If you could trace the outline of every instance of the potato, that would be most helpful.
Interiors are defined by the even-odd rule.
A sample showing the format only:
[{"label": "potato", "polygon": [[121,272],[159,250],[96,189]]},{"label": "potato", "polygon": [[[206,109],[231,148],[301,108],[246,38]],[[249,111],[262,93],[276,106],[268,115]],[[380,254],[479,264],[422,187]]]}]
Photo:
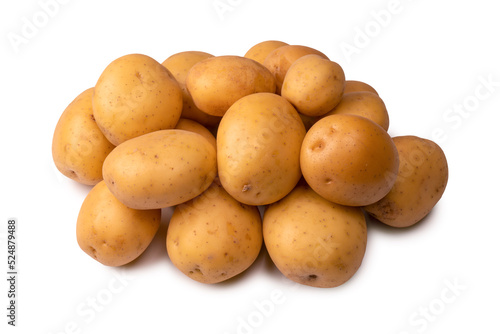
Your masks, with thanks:
[{"label": "potato", "polygon": [[371,92],[378,95],[378,92],[370,85],[364,82],[355,80],[346,80],[345,84],[344,93],[344,94],[352,92],[364,91]]},{"label": "potato", "polygon": [[152,132],[129,140],[116,147],[105,160],[103,166],[103,178],[110,190],[119,200],[130,208],[139,209],[155,209],[173,206],[189,200],[199,195],[209,187],[216,175],[216,155],[214,147],[201,135],[190,131],[173,129]]},{"label": "potato", "polygon": [[196,198],[176,207],[169,223],[166,241],[167,252],[173,264],[183,273],[194,280],[209,284],[221,282],[241,273],[251,266],[259,254],[262,243],[262,228],[261,217],[257,207],[245,205],[235,200],[218,184],[214,182],[208,190]]},{"label": "potato", "polygon": [[389,116],[384,102],[377,94],[365,91],[361,91],[357,92],[353,92],[344,94],[339,104],[325,115],[326,116],[336,114],[353,114],[368,118],[378,124],[387,131],[389,127]]},{"label": "potato", "polygon": [[282,85],[286,74],[293,62],[302,57],[309,54],[315,54],[323,57],[326,59],[330,59],[325,54],[313,48],[300,45],[286,45],[281,47],[277,48],[270,52],[263,62],[263,65],[273,74],[276,79],[276,93],[281,94]]},{"label": "potato", "polygon": [[340,65],[321,56],[314,54],[301,57],[292,64],[285,75],[281,92],[281,95],[291,102],[300,113],[310,116],[317,116],[324,115],[336,106],[341,100],[344,91],[345,79],[344,71]]},{"label": "potato", "polygon": [[80,183],[88,185],[94,185],[103,179],[102,174],[102,166],[105,158],[115,146],[109,142],[100,130],[96,123],[93,115],[92,102],[93,88],[89,88],[77,96],[66,108],[60,117],[54,131],[52,143],[52,155],[56,168],[64,175]]},{"label": "potato", "polygon": [[186,86],[193,99],[196,106],[205,113],[216,116],[223,116],[229,107],[239,99],[247,95],[259,92],[265,92],[274,93],[276,88],[276,84],[274,76],[261,64],[253,60],[247,58],[236,56],[219,56],[203,60],[194,65],[189,71],[186,80]]},{"label": "potato", "polygon": [[321,197],[305,184],[300,184],[283,199],[267,207],[263,219],[263,234],[265,245],[271,259],[278,269],[288,278],[298,283],[315,287],[325,288],[336,287],[346,282],[356,273],[362,262],[365,252],[367,241],[367,231],[364,213],[360,208],[342,206],[328,201]]},{"label": "potato", "polygon": [[227,192],[238,201],[251,205],[264,205],[269,204],[280,199],[293,189],[301,176],[299,161],[300,147],[305,134],[305,129],[298,113],[288,101],[279,95],[268,93],[255,93],[241,99],[231,106],[222,119],[217,132],[217,150],[218,170],[221,183]]},{"label": "potato", "polygon": [[244,57],[254,60],[262,64],[269,53],[279,47],[284,46],[289,44],[284,42],[273,40],[269,40],[267,41],[261,42],[251,47],[246,53]]},{"label": "potato", "polygon": [[115,145],[140,135],[159,130],[174,128],[181,115],[182,107],[182,91],[172,74],[162,65],[148,56],[140,54],[129,54],[116,59],[107,66],[100,76],[96,84],[93,99],[94,116],[99,127],[108,140]]},{"label": "potato", "polygon": [[83,202],[78,216],[76,229],[77,241],[82,250],[97,261],[108,266],[122,266],[138,258],[145,250],[151,242],[159,227],[161,219],[161,210],[137,210],[129,208],[124,205],[114,197],[103,180],[91,189]]},{"label": "potato", "polygon": [[196,107],[191,96],[186,87],[186,80],[188,71],[197,63],[205,59],[213,57],[211,54],[199,51],[184,51],[172,55],[165,60],[162,64],[164,66],[170,71],[178,83],[182,91],[183,99],[183,107],[181,117],[193,120],[207,127],[215,127],[220,121],[220,117],[209,115],[205,113]]},{"label": "potato", "polygon": [[364,208],[371,215],[387,225],[400,228],[411,226],[422,220],[440,200],[445,190],[448,179],[448,166],[446,157],[442,149],[433,141],[415,136],[401,136],[392,138],[399,153],[400,164],[396,181],[389,193],[383,198],[377,202]]},{"label": "potato", "polygon": [[200,134],[201,135],[211,143],[215,150],[216,148],[216,140],[213,134],[205,127],[199,123],[195,121],[188,119],[181,118],[178,122],[175,128],[180,130],[184,130]]},{"label": "potato", "polygon": [[312,189],[329,201],[348,206],[362,206],[371,204],[379,200],[389,192],[396,180],[399,162],[397,150],[391,138],[385,130],[369,119],[355,115],[330,115],[319,120],[310,128],[305,137],[301,149],[300,160],[303,176]]}]

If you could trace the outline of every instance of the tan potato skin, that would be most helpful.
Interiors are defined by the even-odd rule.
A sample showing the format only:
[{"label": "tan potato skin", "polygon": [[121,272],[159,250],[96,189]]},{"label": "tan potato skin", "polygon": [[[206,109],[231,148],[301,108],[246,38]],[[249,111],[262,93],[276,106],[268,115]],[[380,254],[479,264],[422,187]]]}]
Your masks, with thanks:
[{"label": "tan potato skin", "polygon": [[344,94],[338,105],[323,116],[326,116],[336,114],[338,115],[343,114],[351,114],[361,116],[370,119],[379,125],[387,131],[389,127],[389,115],[384,101],[375,93],[364,91],[360,91],[358,92],[344,93]]},{"label": "tan potato skin", "polygon": [[346,282],[356,273],[362,262],[365,252],[367,241],[367,232],[364,214],[360,208],[342,206],[325,200],[306,185],[301,184],[283,199],[268,206],[264,214],[263,223],[263,235],[266,248],[272,260],[279,270],[288,278],[298,283],[315,287],[326,288],[336,287]]},{"label": "tan potato skin", "polygon": [[375,94],[379,95],[377,91],[370,85],[364,82],[356,80],[346,80],[345,85],[344,94],[345,94],[353,92],[364,91],[371,92]]},{"label": "tan potato skin", "polygon": [[69,104],[60,117],[54,131],[52,143],[52,155],[55,165],[60,172],[67,177],[82,184],[91,185],[95,185],[103,179],[102,174],[102,165],[107,155],[112,151],[115,146],[108,141],[99,128],[96,123],[93,114],[92,102],[93,88],[89,88],[80,94]]},{"label": "tan potato skin", "polygon": [[369,214],[385,224],[394,227],[402,228],[411,226],[422,220],[440,200],[445,190],[448,179],[448,166],[446,157],[442,149],[433,141],[415,136],[401,136],[392,138],[398,150],[400,161],[400,165],[396,182],[389,193],[383,198],[377,202],[364,208]]},{"label": "tan potato skin", "polygon": [[214,182],[208,190],[194,199],[176,207],[169,224],[166,241],[167,252],[173,264],[186,275],[196,281],[209,284],[217,283],[231,278],[241,273],[251,266],[259,254],[262,244],[262,226],[261,217],[257,207],[240,203],[233,198],[218,184]]},{"label": "tan potato skin", "polygon": [[251,205],[264,205],[269,204],[280,199],[293,189],[301,176],[299,159],[300,153],[300,147],[305,134],[305,129],[298,113],[288,101],[279,95],[268,93],[257,93],[245,97],[236,102],[227,112],[222,119],[217,132],[217,150],[218,170],[221,183],[229,194],[240,202]]},{"label": "tan potato skin", "polygon": [[97,261],[107,266],[122,266],[134,260],[142,254],[151,242],[159,227],[161,219],[161,210],[136,210],[128,208],[115,198],[106,186],[105,182],[101,181],[91,189],[83,202],[78,216],[76,229],[77,241],[82,250]]},{"label": "tan potato skin", "polygon": [[276,89],[276,82],[274,76],[261,64],[253,60],[244,57],[234,56],[219,56],[206,59],[197,63],[189,70],[186,80],[186,86],[193,99],[196,106],[205,113],[216,116],[223,116],[229,107],[239,99],[247,95],[260,92],[265,92],[274,93]]},{"label": "tan potato skin", "polygon": [[199,195],[209,187],[216,175],[216,153],[214,147],[204,138],[199,134],[184,130],[170,129],[149,133],[129,140],[116,147],[107,157],[103,165],[103,177],[111,192],[123,203],[129,207],[136,209],[155,209],[173,206],[189,200]]},{"label": "tan potato skin", "polygon": [[183,103],[181,89],[172,74],[163,66],[155,60],[148,56],[140,54],[128,54],[113,61],[104,69],[95,86],[93,101],[94,115],[97,123],[103,133],[112,144],[118,145],[126,140],[154,131],[174,128],[181,115]]},{"label": "tan potato skin", "polygon": [[341,66],[335,62],[329,60],[319,55],[311,54],[302,57],[298,59],[290,66],[284,79],[281,94],[284,97],[293,104],[296,109],[301,113],[308,116],[320,116],[325,114],[331,110],[341,101],[343,94],[345,82],[345,75]]},{"label": "tan potato skin", "polygon": [[309,130],[304,139],[301,150],[300,160],[303,176],[312,189],[328,200],[339,204],[351,206],[361,206],[371,204],[379,200],[389,192],[396,180],[399,162],[396,148],[391,138],[384,129],[369,119],[355,115],[330,115],[316,122]]},{"label": "tan potato skin", "polygon": [[267,40],[269,41],[264,41],[257,44],[253,46],[245,53],[244,57],[254,60],[262,64],[270,52],[282,46],[289,45],[286,43],[281,41],[273,40]]},{"label": "tan potato skin", "polygon": [[178,122],[175,128],[181,130],[191,131],[192,132],[197,133],[203,136],[206,140],[210,142],[214,148],[215,150],[216,148],[216,140],[214,135],[205,127],[199,123],[193,120],[181,118]]},{"label": "tan potato skin", "polygon": [[197,51],[184,51],[172,55],[165,60],[162,64],[164,66],[170,71],[179,84],[182,91],[183,99],[183,106],[181,118],[191,119],[201,124],[206,127],[215,127],[220,121],[220,117],[206,114],[198,108],[196,107],[190,94],[187,89],[186,84],[187,73],[188,73],[192,66],[201,61],[208,58],[214,57],[213,55],[205,52]]}]

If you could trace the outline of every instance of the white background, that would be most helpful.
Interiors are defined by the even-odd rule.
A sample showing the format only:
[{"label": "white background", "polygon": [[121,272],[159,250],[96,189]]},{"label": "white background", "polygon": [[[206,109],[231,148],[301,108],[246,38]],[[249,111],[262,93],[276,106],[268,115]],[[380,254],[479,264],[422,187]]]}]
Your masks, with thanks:
[{"label": "white background", "polygon": [[[2,1],[0,11],[1,33],[0,91],[1,97],[1,235],[0,325],[2,333],[65,333],[303,333],[499,333],[500,302],[498,190],[498,133],[500,98],[500,61],[498,12],[492,0],[460,1],[403,0],[349,1],[306,1],[220,0],[228,6],[222,14],[213,7],[215,0],[193,1],[67,1]],[[322,289],[300,286],[284,279],[264,252],[247,272],[225,283],[205,286],[184,276],[169,262],[164,245],[166,220],[150,247],[136,262],[122,268],[106,268],[82,252],[76,242],[75,227],[78,210],[89,189],[59,175],[53,164],[51,154],[52,133],[61,112],[81,91],[93,86],[108,62],[128,53],[145,53],[160,62],[178,51],[197,50],[217,55],[243,55],[253,44],[272,39],[318,48],[343,67],[347,78],[365,81],[377,89],[387,106],[391,118],[390,135],[412,134],[438,141],[447,155],[450,173],[448,186],[441,201],[424,221],[412,228],[398,231],[370,221],[367,252],[361,267],[352,279],[338,288]],[[7,327],[6,224],[9,217],[18,219],[18,328]],[[24,39],[21,44],[12,43],[13,36]],[[353,53],[342,52],[349,44]],[[36,23],[36,31],[25,27]]]}]

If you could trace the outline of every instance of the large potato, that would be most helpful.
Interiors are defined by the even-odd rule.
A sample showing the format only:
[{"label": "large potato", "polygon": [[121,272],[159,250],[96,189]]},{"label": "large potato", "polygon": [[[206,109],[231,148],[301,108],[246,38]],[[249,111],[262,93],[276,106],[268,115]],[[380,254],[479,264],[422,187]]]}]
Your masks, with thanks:
[{"label": "large potato", "polygon": [[183,102],[181,89],[175,79],[167,69],[155,60],[148,56],[140,54],[131,54],[120,57],[109,64],[104,70],[96,83],[93,100],[94,116],[99,127],[111,143],[117,145],[129,139],[157,130],[174,128],[181,114]]},{"label": "large potato", "polygon": [[136,209],[152,209],[170,207],[192,199],[208,188],[216,176],[216,154],[213,145],[200,134],[184,130],[171,129],[153,132],[131,139],[117,146],[106,158],[103,165],[103,177],[111,192],[123,203],[129,207]]},{"label": "large potato", "polygon": [[60,117],[54,131],[52,143],[52,155],[56,168],[64,175],[80,183],[88,185],[94,185],[103,179],[102,174],[102,166],[105,159],[115,146],[108,141],[99,128],[96,123],[93,114],[92,102],[93,88],[89,88],[77,96],[66,108]]},{"label": "large potato", "polygon": [[253,46],[245,53],[244,57],[254,60],[262,64],[270,52],[282,46],[289,45],[286,43],[281,41],[273,40],[267,40],[269,41],[264,41],[257,44]]},{"label": "large potato", "polygon": [[78,216],[76,229],[77,241],[82,250],[97,261],[108,266],[119,266],[129,263],[141,255],[151,242],[159,227],[161,218],[161,210],[136,210],[127,207],[114,197],[103,180],[91,189],[83,202]]},{"label": "large potato", "polygon": [[300,147],[305,134],[305,129],[298,113],[288,101],[279,95],[268,93],[257,93],[242,98],[232,105],[222,119],[217,132],[217,150],[218,168],[220,180],[227,192],[237,200],[243,203],[253,205],[265,205],[280,199],[293,189],[301,176],[299,161]]},{"label": "large potato", "polygon": [[390,192],[383,198],[377,202],[364,208],[371,215],[387,225],[395,227],[406,227],[411,226],[422,220],[438,202],[444,193],[448,179],[448,166],[446,157],[442,149],[433,141],[415,136],[401,136],[392,138],[399,153],[400,164],[397,179]]},{"label": "large potato", "polygon": [[321,56],[314,54],[301,57],[292,64],[285,75],[281,92],[281,95],[291,102],[300,113],[310,116],[317,116],[324,115],[332,109],[341,101],[344,89],[345,81],[344,71],[340,65]]},{"label": "large potato", "polygon": [[301,284],[324,288],[339,286],[347,281],[356,273],[362,262],[365,252],[367,240],[367,233],[365,217],[360,208],[342,206],[325,200],[306,185],[299,185],[292,192],[279,202],[271,204],[265,211],[263,221],[263,235],[266,248],[272,260],[279,270],[288,278]]},{"label": "large potato", "polygon": [[166,241],[167,251],[172,263],[187,276],[202,283],[218,283],[239,274],[248,268],[256,259],[260,251],[262,243],[262,234],[261,217],[258,208],[240,203],[233,198],[218,184],[214,182],[210,188],[202,194],[191,200],[176,207],[169,223]]},{"label": "large potato", "polygon": [[276,88],[276,82],[274,76],[261,64],[251,59],[237,56],[219,56],[209,58],[201,61],[196,64],[189,70],[186,80],[186,86],[193,99],[196,106],[205,113],[216,116],[223,116],[229,107],[239,99],[247,95],[259,92],[265,92],[274,93]]},{"label": "large potato", "polygon": [[179,84],[182,91],[183,99],[183,105],[181,117],[193,120],[207,127],[215,127],[220,121],[220,117],[207,114],[196,107],[190,94],[186,86],[186,81],[187,75],[192,66],[205,59],[213,57],[211,54],[199,51],[184,51],[172,55],[165,60],[162,64],[164,66],[170,71]]},{"label": "large potato", "polygon": [[391,138],[384,129],[369,119],[355,115],[330,115],[316,122],[309,130],[304,139],[301,150],[300,161],[303,175],[309,185],[319,194],[328,200],[342,205],[355,206],[369,205],[379,200],[389,192],[396,180],[399,162],[397,150]]}]

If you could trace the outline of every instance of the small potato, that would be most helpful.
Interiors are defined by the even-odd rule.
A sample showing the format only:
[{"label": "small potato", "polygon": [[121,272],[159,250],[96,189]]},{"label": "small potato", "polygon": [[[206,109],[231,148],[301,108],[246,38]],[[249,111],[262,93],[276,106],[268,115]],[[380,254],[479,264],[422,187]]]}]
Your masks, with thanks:
[{"label": "small potato", "polygon": [[284,79],[281,94],[285,98],[301,113],[308,116],[320,116],[325,114],[334,108],[341,100],[344,91],[345,79],[344,71],[340,65],[319,55],[312,54],[301,57],[293,63],[288,70]]},{"label": "small potato", "polygon": [[197,133],[201,135],[211,143],[215,150],[216,148],[216,140],[213,134],[205,127],[199,123],[195,121],[188,119],[181,118],[178,122],[176,126],[176,129],[189,131],[192,132]]},{"label": "small potato", "polygon": [[327,59],[329,59],[326,55],[319,51],[310,47],[299,45],[287,45],[277,48],[270,52],[263,62],[263,65],[273,74],[276,79],[276,93],[281,94],[282,85],[286,74],[293,62],[306,55],[315,54]]},{"label": "small potato", "polygon": [[396,181],[390,192],[383,198],[377,202],[364,208],[371,215],[387,225],[400,228],[411,226],[422,220],[428,214],[441,198],[445,190],[448,179],[448,166],[446,157],[442,149],[434,141],[414,136],[401,136],[392,138],[399,153],[400,164]]},{"label": "small potato", "polygon": [[161,210],[135,210],[127,207],[115,198],[106,186],[105,182],[101,181],[93,187],[86,197],[81,207],[78,217],[76,231],[78,244],[83,251],[102,264],[109,266],[122,266],[138,258],[145,250],[153,239],[160,225],[161,217]]},{"label": "small potato", "polygon": [[220,181],[227,192],[238,201],[251,205],[267,205],[280,199],[292,190],[301,177],[299,161],[300,147],[305,134],[305,127],[298,113],[288,101],[279,95],[268,93],[255,93],[242,98],[232,105],[222,119],[217,132],[217,156]]},{"label": "small potato", "polygon": [[199,196],[176,207],[169,223],[166,241],[167,252],[173,264],[186,275],[196,281],[209,284],[221,282],[241,273],[251,266],[259,254],[262,244],[262,224],[259,210],[254,206],[250,206],[240,203],[234,199],[218,184],[214,182],[209,189]]},{"label": "small potato", "polygon": [[345,84],[344,93],[344,94],[352,92],[364,91],[371,92],[378,95],[378,92],[370,85],[364,82],[355,80],[346,80]]},{"label": "small potato", "polygon": [[239,99],[247,95],[260,92],[265,92],[274,93],[276,88],[276,82],[274,76],[261,64],[253,60],[244,57],[234,56],[219,56],[206,59],[195,64],[188,73],[186,80],[186,86],[193,99],[196,106],[205,113],[216,116],[223,116],[229,107]]},{"label": "small potato", "polygon": [[339,104],[325,115],[326,116],[336,114],[338,115],[343,114],[351,114],[361,116],[369,119],[380,125],[383,129],[387,131],[389,127],[389,115],[384,102],[377,94],[365,91],[361,91],[357,92],[345,93],[342,98]]},{"label": "small potato", "polygon": [[186,86],[186,82],[187,74],[193,65],[205,59],[213,57],[211,54],[199,51],[183,51],[170,56],[162,63],[172,74],[179,84],[182,91],[183,99],[183,107],[181,117],[193,120],[201,124],[206,127],[215,127],[220,121],[220,117],[209,115],[197,108]]},{"label": "small potato", "polygon": [[102,174],[102,166],[105,159],[115,146],[108,141],[99,128],[96,123],[93,114],[92,102],[93,88],[86,90],[76,97],[67,107],[62,114],[57,124],[53,135],[52,146],[52,156],[57,169],[64,175],[80,183],[88,185],[95,185],[103,179]]},{"label": "small potato", "polygon": [[126,140],[154,131],[174,128],[181,115],[183,101],[181,89],[172,74],[163,66],[155,60],[145,55],[139,54],[129,54],[116,59],[107,66],[100,76],[96,84],[93,99],[94,116],[99,127],[108,140],[115,145],[118,145]]},{"label": "small potato", "polygon": [[305,137],[301,149],[300,162],[303,176],[312,189],[329,201],[348,206],[362,206],[371,204],[379,200],[389,192],[396,180],[399,163],[397,150],[391,138],[385,130],[369,119],[355,115],[330,115],[319,120],[310,128]]},{"label": "small potato", "polygon": [[348,281],[357,271],[361,264],[364,257],[367,241],[367,231],[364,213],[360,208],[342,206],[325,200],[306,185],[299,185],[283,199],[267,207],[263,219],[263,234],[265,245],[271,259],[278,269],[288,278],[298,283],[315,287],[326,288],[336,287]]},{"label": "small potato", "polygon": [[284,46],[289,44],[284,42],[273,40],[269,40],[267,41],[261,42],[255,45],[248,50],[244,56],[245,57],[256,61],[262,64],[269,53],[279,47]]},{"label": "small potato", "polygon": [[215,150],[211,143],[199,134],[184,130],[170,129],[152,132],[129,140],[116,147],[105,160],[103,166],[103,178],[110,190],[119,200],[130,208],[139,209],[155,209],[173,206],[189,200],[197,196],[207,189],[215,178],[217,171]]}]

